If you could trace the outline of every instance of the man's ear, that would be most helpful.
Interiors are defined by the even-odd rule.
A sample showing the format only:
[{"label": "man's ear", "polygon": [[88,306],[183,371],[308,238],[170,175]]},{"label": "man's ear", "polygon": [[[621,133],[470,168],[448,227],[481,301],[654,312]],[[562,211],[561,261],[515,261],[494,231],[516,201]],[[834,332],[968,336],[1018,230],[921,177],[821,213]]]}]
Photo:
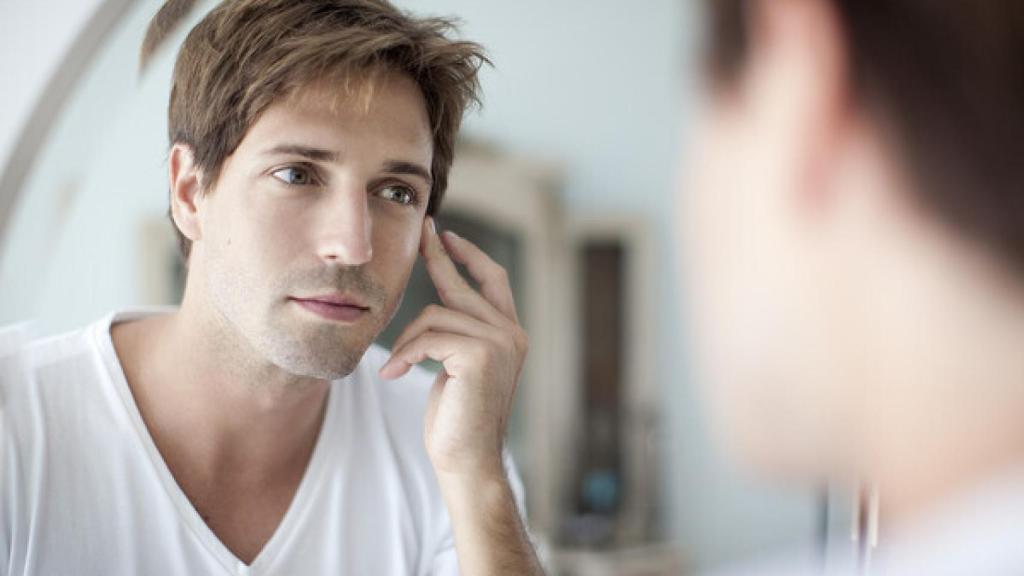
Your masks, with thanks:
[{"label": "man's ear", "polygon": [[819,209],[830,202],[830,179],[855,115],[846,36],[839,15],[831,0],[753,0],[748,18],[751,42],[752,87],[761,101],[774,108],[769,114],[773,135],[793,156],[797,172],[793,175],[797,202],[804,208]]},{"label": "man's ear", "polygon": [[175,143],[170,150],[169,159],[170,194],[170,206],[173,219],[177,227],[185,237],[194,242],[202,238],[202,229],[198,209],[203,191],[200,172],[196,164],[193,149],[188,145],[180,143]]}]

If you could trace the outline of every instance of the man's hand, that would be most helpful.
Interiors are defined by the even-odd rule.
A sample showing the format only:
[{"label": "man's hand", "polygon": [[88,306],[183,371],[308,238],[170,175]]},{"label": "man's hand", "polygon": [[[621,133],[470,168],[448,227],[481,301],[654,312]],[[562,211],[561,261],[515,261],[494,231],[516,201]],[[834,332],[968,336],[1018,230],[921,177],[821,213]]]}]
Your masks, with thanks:
[{"label": "man's hand", "polygon": [[[391,357],[381,370],[382,377],[395,378],[407,372],[411,366],[429,358],[443,365],[431,392],[425,423],[425,435],[428,452],[438,473],[478,477],[503,477],[502,447],[506,426],[527,348],[527,337],[519,323],[506,271],[472,243],[450,232],[440,235],[435,231],[432,218],[425,219],[420,248],[428,272],[444,306],[430,305],[395,340]],[[480,287],[479,293],[458,273],[454,262],[462,263]]]},{"label": "man's hand", "polygon": [[[460,570],[464,574],[543,574],[525,531],[503,466],[502,449],[506,426],[527,348],[527,338],[519,323],[506,271],[470,242],[451,233],[437,235],[432,218],[426,218],[419,250],[444,306],[428,306],[397,338],[390,358],[380,371],[381,377],[396,378],[407,372],[413,365],[429,358],[441,363],[443,367],[431,390],[425,421],[426,443],[452,522]],[[479,293],[457,272],[456,263],[462,264],[480,287]]]}]

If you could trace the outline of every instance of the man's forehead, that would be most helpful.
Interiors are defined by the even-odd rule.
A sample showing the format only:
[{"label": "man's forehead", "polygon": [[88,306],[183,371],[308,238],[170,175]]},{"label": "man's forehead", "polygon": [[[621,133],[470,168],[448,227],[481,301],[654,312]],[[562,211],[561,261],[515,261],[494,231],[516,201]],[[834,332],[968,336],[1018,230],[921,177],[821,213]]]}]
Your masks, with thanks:
[{"label": "man's forehead", "polygon": [[330,149],[335,149],[350,137],[357,137],[365,144],[376,141],[398,149],[392,151],[413,161],[429,163],[433,148],[433,137],[422,97],[415,83],[406,77],[394,74],[390,76],[364,77],[350,82],[317,80],[303,85],[265,109],[251,127],[241,145],[251,149],[253,144],[262,149],[272,143],[289,142]]},{"label": "man's forehead", "polygon": [[289,90],[281,101],[287,105],[301,108],[326,110],[333,114],[348,113],[368,115],[385,99],[392,98],[397,93],[413,97],[419,109],[426,115],[426,103],[418,84],[406,74],[379,66],[340,71],[322,78],[315,78],[301,83]]}]

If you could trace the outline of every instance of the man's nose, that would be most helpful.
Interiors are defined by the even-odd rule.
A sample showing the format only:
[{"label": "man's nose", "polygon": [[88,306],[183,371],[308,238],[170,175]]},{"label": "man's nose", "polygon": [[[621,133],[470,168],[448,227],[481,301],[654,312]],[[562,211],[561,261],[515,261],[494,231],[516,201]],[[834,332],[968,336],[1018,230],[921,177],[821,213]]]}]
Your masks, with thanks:
[{"label": "man's nose", "polygon": [[330,263],[348,266],[357,266],[369,262],[372,257],[372,220],[369,213],[368,199],[365,191],[353,189],[337,192],[333,197],[321,223],[322,232],[319,242],[319,253],[322,258]]}]

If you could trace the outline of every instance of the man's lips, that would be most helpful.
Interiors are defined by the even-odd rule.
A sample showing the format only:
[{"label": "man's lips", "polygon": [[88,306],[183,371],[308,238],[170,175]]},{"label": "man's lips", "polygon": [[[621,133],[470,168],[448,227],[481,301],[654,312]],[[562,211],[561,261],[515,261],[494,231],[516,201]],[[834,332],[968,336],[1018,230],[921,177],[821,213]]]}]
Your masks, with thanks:
[{"label": "man's lips", "polygon": [[295,300],[320,302],[333,305],[342,306],[350,306],[365,309],[370,308],[361,299],[353,295],[347,294],[324,294],[322,295],[303,297],[291,297]]},{"label": "man's lips", "polygon": [[369,311],[369,307],[356,297],[347,295],[330,294],[303,298],[295,297],[289,298],[302,307],[326,319],[344,322],[351,322],[357,320]]}]

